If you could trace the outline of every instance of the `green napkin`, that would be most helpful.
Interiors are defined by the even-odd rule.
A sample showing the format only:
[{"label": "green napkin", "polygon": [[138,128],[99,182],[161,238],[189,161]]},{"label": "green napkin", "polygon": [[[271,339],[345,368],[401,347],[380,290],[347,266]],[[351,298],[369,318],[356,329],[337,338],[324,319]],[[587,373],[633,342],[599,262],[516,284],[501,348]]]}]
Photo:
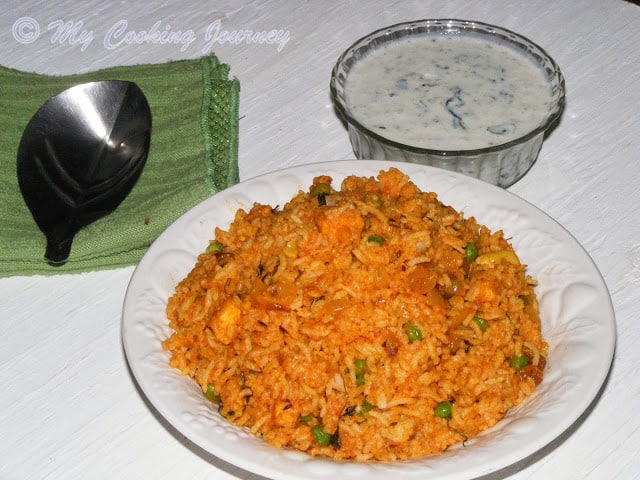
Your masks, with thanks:
[{"label": "green napkin", "polygon": [[[229,78],[229,66],[220,63],[213,55],[194,60],[186,60],[154,65],[140,65],[112,68],[84,74],[65,76],[44,76],[0,67],[0,276],[67,273],[114,268],[135,264],[158,235],[178,217],[200,201],[238,181],[238,119],[239,81]],[[33,219],[20,193],[16,171],[16,156],[23,130],[37,109],[50,97],[73,85],[85,82],[110,79],[133,81],[142,89],[151,107],[153,125],[150,151],[145,168],[133,190],[114,212],[82,229],[75,236],[69,260],[61,266],[50,266],[44,259],[46,240]]]}]

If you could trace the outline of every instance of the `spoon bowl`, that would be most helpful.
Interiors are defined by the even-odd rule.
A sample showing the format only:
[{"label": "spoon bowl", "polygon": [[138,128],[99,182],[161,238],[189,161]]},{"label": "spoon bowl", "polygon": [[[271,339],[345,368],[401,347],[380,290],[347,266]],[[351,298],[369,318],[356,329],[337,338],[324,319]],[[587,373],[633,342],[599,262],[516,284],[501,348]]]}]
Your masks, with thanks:
[{"label": "spoon bowl", "polygon": [[45,259],[52,264],[62,264],[68,260],[74,236],[80,229],[112,212],[127,196],[137,181],[145,165],[149,150],[152,124],[150,107],[142,91],[134,82],[110,80],[76,85],[49,99],[35,114],[26,127],[19,146],[17,158],[17,171],[20,190],[33,218],[47,238]]}]

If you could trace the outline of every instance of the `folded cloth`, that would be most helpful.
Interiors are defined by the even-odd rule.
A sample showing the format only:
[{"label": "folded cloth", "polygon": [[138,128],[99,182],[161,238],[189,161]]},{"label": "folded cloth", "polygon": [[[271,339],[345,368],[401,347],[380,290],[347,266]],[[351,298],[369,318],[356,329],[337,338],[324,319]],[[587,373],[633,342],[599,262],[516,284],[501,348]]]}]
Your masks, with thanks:
[{"label": "folded cloth", "polygon": [[[194,60],[186,60],[154,65],[139,65],[106,69],[84,74],[64,76],[45,76],[0,67],[0,276],[71,273],[114,268],[135,264],[158,235],[179,216],[200,201],[238,181],[238,120],[239,84],[237,78],[229,79],[229,67],[218,62],[214,55]],[[111,79],[133,81],[140,87],[149,102],[153,122],[150,151],[142,174],[131,192],[115,211],[80,230],[75,236],[68,262],[59,266],[52,266],[43,259],[47,240],[37,226],[21,195],[17,178],[17,153],[23,130],[40,106],[49,98],[74,85],[85,82]]]}]

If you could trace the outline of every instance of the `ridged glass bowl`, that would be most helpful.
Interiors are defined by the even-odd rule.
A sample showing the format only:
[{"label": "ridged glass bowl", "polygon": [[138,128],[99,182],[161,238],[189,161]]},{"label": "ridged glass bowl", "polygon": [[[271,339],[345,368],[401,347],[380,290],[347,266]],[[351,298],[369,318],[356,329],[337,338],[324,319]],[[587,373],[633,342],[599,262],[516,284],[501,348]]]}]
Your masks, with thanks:
[{"label": "ridged glass bowl", "polygon": [[[356,159],[396,160],[433,166],[459,172],[505,188],[519,180],[535,162],[542,145],[545,133],[556,124],[560,117],[565,104],[565,85],[564,78],[557,63],[540,47],[526,38],[503,28],[479,22],[451,19],[431,19],[398,24],[378,30],[358,40],[341,55],[333,68],[330,85],[332,99],[339,114],[344,119]],[[359,60],[387,43],[422,34],[436,35],[467,35],[507,46],[520,53],[538,66],[549,83],[552,97],[546,116],[537,127],[520,137],[499,145],[469,150],[437,150],[399,143],[367,128],[353,116],[345,92],[345,87],[350,71]]]}]

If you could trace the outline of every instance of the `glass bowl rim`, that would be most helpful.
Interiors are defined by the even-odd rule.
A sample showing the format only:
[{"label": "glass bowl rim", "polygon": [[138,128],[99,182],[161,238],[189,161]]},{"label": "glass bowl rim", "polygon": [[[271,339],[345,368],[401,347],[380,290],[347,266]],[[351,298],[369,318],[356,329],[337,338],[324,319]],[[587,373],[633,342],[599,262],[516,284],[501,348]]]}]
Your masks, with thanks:
[{"label": "glass bowl rim", "polygon": [[[564,108],[566,93],[564,77],[558,64],[543,48],[526,37],[506,28],[474,20],[464,20],[449,18],[427,19],[401,22],[375,30],[353,42],[338,58],[332,70],[330,85],[331,97],[335,106],[346,122],[368,136],[385,145],[417,154],[445,157],[474,157],[504,151],[529,141],[545,131],[558,120]],[[527,52],[531,53],[529,46],[537,49],[544,62],[537,62],[539,67],[543,64],[549,64],[552,73],[546,77],[552,82],[556,77],[559,91],[557,95],[552,93],[552,99],[557,97],[544,120],[539,126],[525,134],[507,142],[483,148],[460,150],[446,150],[425,148],[398,142],[377,133],[363,125],[349,113],[344,93],[344,83],[348,74],[341,83],[338,78],[338,73],[347,58],[359,48],[376,49],[378,45],[371,47],[371,43],[380,38],[402,31],[410,30],[405,36],[435,32],[446,32],[454,29],[473,32],[489,36],[500,34],[511,44],[527,44]],[[393,42],[397,38],[393,37],[382,43]]]}]

